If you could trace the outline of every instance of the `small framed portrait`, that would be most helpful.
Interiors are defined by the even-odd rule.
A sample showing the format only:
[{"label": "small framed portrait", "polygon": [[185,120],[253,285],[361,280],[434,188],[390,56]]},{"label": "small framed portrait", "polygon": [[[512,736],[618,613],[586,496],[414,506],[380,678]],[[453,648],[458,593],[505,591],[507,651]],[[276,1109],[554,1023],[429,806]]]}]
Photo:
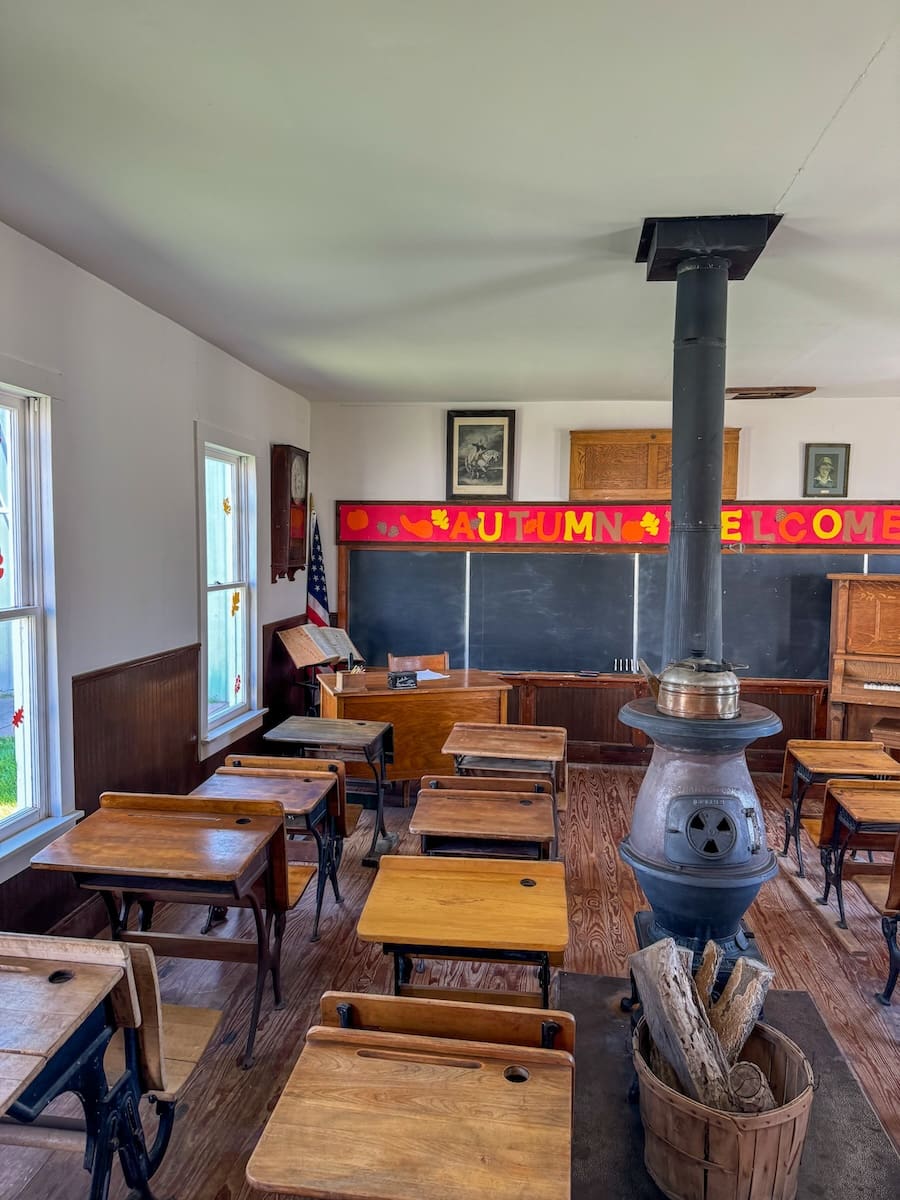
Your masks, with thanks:
[{"label": "small framed portrait", "polygon": [[814,444],[806,443],[805,450],[803,485],[803,497],[846,497],[848,492],[849,460],[850,444]]},{"label": "small framed portrait", "polygon": [[448,502],[465,502],[475,500],[511,501],[513,497],[515,410],[473,410],[469,411],[448,411],[447,416],[447,465],[446,498]]}]

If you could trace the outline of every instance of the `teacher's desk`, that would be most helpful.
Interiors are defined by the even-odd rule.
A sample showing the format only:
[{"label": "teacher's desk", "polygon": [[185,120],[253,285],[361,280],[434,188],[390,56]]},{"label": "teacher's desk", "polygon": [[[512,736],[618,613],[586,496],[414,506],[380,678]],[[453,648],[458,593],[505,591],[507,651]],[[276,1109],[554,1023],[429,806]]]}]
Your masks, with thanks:
[{"label": "teacher's desk", "polygon": [[418,780],[426,774],[444,775],[452,770],[452,761],[441,749],[454,725],[459,722],[505,723],[507,719],[507,698],[511,687],[496,672],[451,669],[445,678],[420,680],[415,689],[394,690],[387,688],[387,672],[383,670],[366,670],[365,691],[337,692],[328,677],[320,677],[320,709],[322,717],[391,722],[394,728],[394,758],[387,768],[387,779],[394,781]]}]

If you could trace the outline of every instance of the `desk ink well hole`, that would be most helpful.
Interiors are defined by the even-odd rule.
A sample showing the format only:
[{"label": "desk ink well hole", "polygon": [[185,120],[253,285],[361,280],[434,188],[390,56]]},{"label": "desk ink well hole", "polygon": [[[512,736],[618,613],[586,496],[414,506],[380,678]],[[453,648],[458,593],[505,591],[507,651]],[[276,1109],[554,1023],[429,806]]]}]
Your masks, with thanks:
[{"label": "desk ink well hole", "polygon": [[532,806],[533,802],[529,799],[523,799],[518,802],[522,806]]},{"label": "desk ink well hole", "polygon": [[244,816],[236,819],[235,823],[238,825],[244,825],[250,823],[251,818]]},{"label": "desk ink well hole", "polygon": [[517,1066],[510,1066],[505,1069],[503,1073],[506,1080],[512,1083],[522,1083],[527,1082],[530,1077],[529,1071],[523,1067]]},{"label": "desk ink well hole", "polygon": [[52,984],[61,984],[70,981],[75,977],[72,971],[60,969],[52,972],[48,977],[48,982]]},{"label": "desk ink well hole", "polygon": [[520,880],[520,885],[524,887],[532,887],[536,886],[536,880],[529,878],[524,878]]}]

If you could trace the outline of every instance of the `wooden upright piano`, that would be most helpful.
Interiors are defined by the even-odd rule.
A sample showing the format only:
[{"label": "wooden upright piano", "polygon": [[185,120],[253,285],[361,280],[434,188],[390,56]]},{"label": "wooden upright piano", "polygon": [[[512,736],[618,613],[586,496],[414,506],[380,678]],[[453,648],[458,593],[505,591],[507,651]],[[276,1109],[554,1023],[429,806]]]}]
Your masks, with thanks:
[{"label": "wooden upright piano", "polygon": [[872,727],[882,719],[900,718],[900,575],[830,574],[833,586],[830,644],[829,705],[829,737],[833,739],[866,740],[870,738]]}]

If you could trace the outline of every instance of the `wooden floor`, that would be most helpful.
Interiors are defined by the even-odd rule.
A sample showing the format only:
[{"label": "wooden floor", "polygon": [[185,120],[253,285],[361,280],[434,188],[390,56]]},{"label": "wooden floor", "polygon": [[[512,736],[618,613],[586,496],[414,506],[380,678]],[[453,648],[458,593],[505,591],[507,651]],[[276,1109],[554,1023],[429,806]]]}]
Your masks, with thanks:
[{"label": "wooden floor", "polygon": [[[158,1200],[248,1200],[253,1195],[244,1182],[245,1163],[299,1051],[322,992],[330,988],[389,991],[391,968],[377,948],[357,942],[354,928],[373,874],[359,864],[370,834],[371,815],[366,815],[346,850],[341,874],[345,902],[340,908],[326,899],[319,944],[309,944],[313,909],[310,895],[289,918],[285,946],[286,1010],[274,1012],[267,994],[257,1046],[257,1065],[247,1073],[238,1068],[249,1008],[252,970],[243,965],[160,960],[163,1000],[224,1008],[222,1030],[187,1087],[168,1156],[153,1185]],[[900,992],[890,1010],[877,1005],[872,996],[882,985],[888,959],[878,920],[852,884],[847,885],[847,910],[853,936],[849,943],[833,934],[834,911],[815,909],[783,869],[764,889],[748,917],[781,988],[808,989],[894,1141],[900,1146]],[[618,859],[617,844],[626,831],[642,772],[636,768],[570,769],[570,807],[562,830],[570,899],[571,939],[565,968],[577,972],[625,976],[627,956],[635,947],[631,915],[644,904],[630,870]],[[87,1194],[87,1177],[74,1156],[5,1148],[0,1158],[0,1196],[5,1200],[79,1200]],[[470,986],[504,986],[516,970],[487,964],[476,968],[449,964],[436,967],[434,978]],[[781,813],[776,776],[759,776],[756,781],[765,808],[771,845],[780,845]],[[417,841],[407,831],[409,809],[388,809],[388,827],[402,835],[397,852],[416,853]],[[200,910],[182,908],[164,913],[159,928],[197,927]],[[807,843],[807,861],[813,882],[822,880],[817,857]],[[329,1153],[329,1146],[297,1146],[297,1155]],[[246,919],[246,913],[234,913],[223,932],[231,933]],[[118,1176],[111,1195],[121,1200],[126,1190]]]}]

